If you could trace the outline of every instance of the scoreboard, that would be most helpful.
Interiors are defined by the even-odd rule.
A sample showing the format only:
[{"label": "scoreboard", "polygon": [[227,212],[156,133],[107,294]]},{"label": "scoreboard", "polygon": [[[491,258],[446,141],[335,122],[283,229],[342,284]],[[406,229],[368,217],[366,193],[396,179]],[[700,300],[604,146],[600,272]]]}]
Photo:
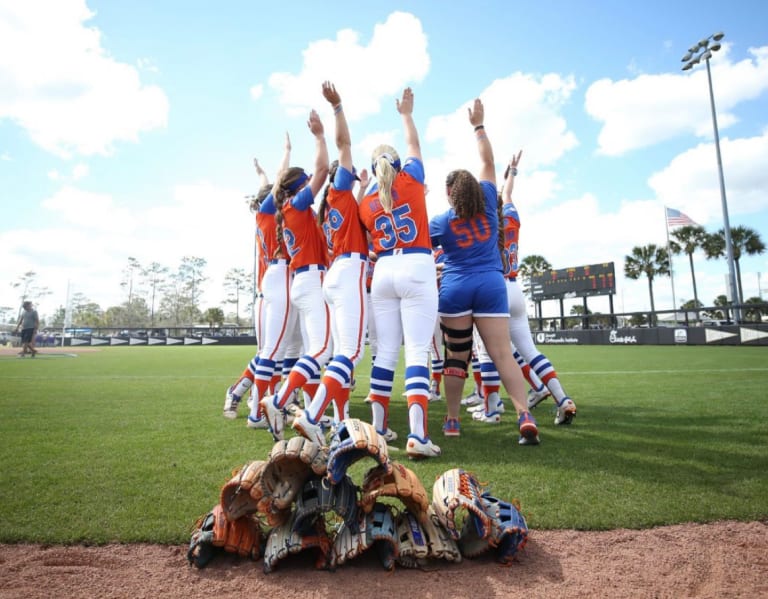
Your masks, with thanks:
[{"label": "scoreboard", "polygon": [[614,262],[588,265],[548,271],[542,275],[531,277],[531,296],[534,301],[565,298],[615,294],[615,277]]}]

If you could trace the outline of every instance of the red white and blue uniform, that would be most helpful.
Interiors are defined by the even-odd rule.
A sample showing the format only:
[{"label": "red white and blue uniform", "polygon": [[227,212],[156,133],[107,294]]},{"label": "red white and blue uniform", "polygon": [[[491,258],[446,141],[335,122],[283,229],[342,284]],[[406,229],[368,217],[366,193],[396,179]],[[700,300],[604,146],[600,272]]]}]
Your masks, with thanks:
[{"label": "red white and blue uniform", "polygon": [[290,395],[296,388],[302,388],[312,397],[319,384],[321,370],[330,358],[332,347],[329,309],[323,298],[322,286],[328,263],[327,245],[313,210],[314,197],[310,186],[305,186],[282,205],[283,226],[283,240],[290,258],[290,269],[293,275],[290,293],[292,306],[296,310],[300,323],[305,352],[293,367],[287,379],[280,388],[274,405],[282,409]]},{"label": "red white and blue uniform", "polygon": [[289,255],[284,243],[277,238],[274,199],[271,192],[261,204],[256,215],[256,220],[259,254],[264,257],[266,266],[260,285],[262,298],[261,303],[260,333],[258,339],[259,351],[251,366],[254,376],[256,391],[250,414],[251,419],[257,420],[260,416],[259,400],[267,395],[275,376],[276,367],[283,359],[289,337],[293,334],[297,326],[297,316],[291,305],[290,295],[291,277],[289,266]]},{"label": "red white and blue uniform", "polygon": [[402,343],[405,356],[405,388],[408,401],[411,435],[423,440],[427,438],[426,427],[427,402],[429,395],[429,354],[436,317],[437,293],[435,282],[435,264],[432,256],[425,196],[423,164],[420,159],[412,157],[407,159],[401,170],[396,176],[392,186],[393,203],[391,213],[386,213],[380,202],[377,182],[370,187],[360,205],[360,218],[370,234],[374,252],[378,257],[371,287],[372,318],[375,322],[378,346],[371,377],[371,391],[369,396],[372,401],[374,425],[379,432],[386,431],[389,401]]},{"label": "red white and blue uniform", "polygon": [[366,235],[358,215],[358,205],[353,192],[355,176],[343,166],[339,166],[326,198],[327,205],[323,227],[332,262],[323,283],[323,295],[331,315],[331,328],[335,355],[327,366],[319,386],[306,413],[311,422],[316,423],[323,414],[331,401],[335,401],[337,416],[342,419],[348,416],[347,405],[353,372],[363,355],[368,315],[366,285],[368,246]]},{"label": "red white and blue uniform", "polygon": [[445,257],[439,293],[439,304],[438,311],[441,316],[452,317],[471,315],[477,317],[508,316],[505,284],[502,272],[502,262],[498,244],[498,206],[496,186],[488,181],[480,181],[485,201],[484,212],[469,219],[460,219],[452,208],[432,219],[430,229],[433,246],[442,246]]}]

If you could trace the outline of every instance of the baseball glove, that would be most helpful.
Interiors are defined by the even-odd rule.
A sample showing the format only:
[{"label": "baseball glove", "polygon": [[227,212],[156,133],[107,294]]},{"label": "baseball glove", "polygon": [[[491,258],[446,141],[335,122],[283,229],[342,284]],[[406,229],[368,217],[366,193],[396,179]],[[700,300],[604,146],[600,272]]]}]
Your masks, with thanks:
[{"label": "baseball glove", "polygon": [[437,477],[433,487],[432,502],[434,513],[438,521],[448,532],[454,540],[458,540],[465,521],[468,517],[477,529],[477,534],[482,540],[491,534],[491,520],[486,511],[481,496],[484,491],[474,475],[460,468],[454,468]]},{"label": "baseball glove", "polygon": [[263,471],[261,479],[265,496],[269,497],[269,507],[272,512],[288,509],[310,475],[324,475],[326,471],[327,457],[327,451],[311,441],[300,436],[296,436],[286,440],[277,441],[273,446]]},{"label": "baseball glove", "polygon": [[429,502],[426,490],[418,477],[413,471],[396,461],[392,461],[389,471],[386,466],[380,465],[372,468],[365,474],[362,484],[360,505],[364,512],[368,513],[373,509],[377,499],[383,496],[395,497],[401,501],[408,510],[422,522],[426,521]]},{"label": "baseball glove", "polygon": [[390,506],[380,503],[376,503],[369,514],[360,513],[357,525],[354,527],[343,524],[335,536],[332,561],[333,566],[339,566],[368,550],[371,546],[375,547],[385,569],[390,570],[394,569],[395,559],[398,554],[398,549],[394,516]]},{"label": "baseball glove", "polygon": [[377,433],[374,427],[370,424],[354,418],[349,418],[342,421],[331,439],[327,469],[327,476],[333,485],[343,479],[349,466],[355,462],[365,457],[371,457],[384,466],[387,470],[391,469],[389,461],[387,444],[383,437]]},{"label": "baseball glove", "polygon": [[514,562],[516,554],[525,547],[528,537],[528,529],[527,524],[520,511],[519,504],[511,503],[500,500],[485,493],[482,498],[492,523],[490,537],[494,546],[497,561],[503,564],[508,565]]},{"label": "baseball glove", "polygon": [[417,517],[406,510],[400,513],[396,519],[396,524],[398,547],[398,552],[396,560],[397,564],[409,568],[418,568],[426,565],[429,554],[429,547],[426,535]]},{"label": "baseball glove", "polygon": [[199,568],[205,567],[215,556],[218,548],[233,553],[255,560],[261,555],[262,530],[259,521],[248,514],[234,521],[230,521],[226,518],[221,504],[217,504],[213,510],[198,520],[190,542],[187,557],[189,562]]},{"label": "baseball glove", "polygon": [[421,525],[426,535],[429,548],[429,556],[432,558],[454,562],[459,562],[463,559],[456,541],[452,537],[449,533],[440,523],[431,505],[427,512],[427,517]]},{"label": "baseball glove", "polygon": [[221,489],[220,501],[225,517],[231,521],[238,520],[241,516],[255,512],[263,508],[263,497],[262,476],[266,462],[261,460],[250,462],[244,465],[240,470],[235,472],[232,477]]},{"label": "baseball glove", "polygon": [[368,536],[376,550],[385,569],[389,571],[393,570],[395,566],[395,561],[399,554],[399,546],[397,540],[397,531],[394,514],[392,510],[391,506],[381,503],[376,503],[370,513],[366,515],[366,527],[368,531]]},{"label": "baseball glove", "polygon": [[357,488],[347,475],[334,485],[330,485],[326,479],[312,476],[304,485],[296,500],[295,518],[293,526],[296,531],[309,526],[315,520],[326,514],[333,513],[344,521],[345,525],[355,530],[358,528]]},{"label": "baseball glove", "polygon": [[315,567],[319,569],[328,568],[331,548],[331,542],[326,531],[325,523],[322,517],[317,518],[306,526],[294,530],[295,524],[295,514],[284,523],[272,529],[268,537],[264,551],[263,571],[268,574],[274,570],[278,562],[291,554],[296,554],[308,549],[316,549]]}]

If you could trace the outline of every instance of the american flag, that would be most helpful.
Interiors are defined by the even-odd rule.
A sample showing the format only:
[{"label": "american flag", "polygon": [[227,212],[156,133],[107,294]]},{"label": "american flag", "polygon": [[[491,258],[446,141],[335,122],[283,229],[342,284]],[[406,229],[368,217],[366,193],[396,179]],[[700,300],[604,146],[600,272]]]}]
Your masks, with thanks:
[{"label": "american flag", "polygon": [[698,224],[685,214],[676,209],[666,208],[666,217],[668,226],[672,227],[689,225],[690,226],[698,226]]}]

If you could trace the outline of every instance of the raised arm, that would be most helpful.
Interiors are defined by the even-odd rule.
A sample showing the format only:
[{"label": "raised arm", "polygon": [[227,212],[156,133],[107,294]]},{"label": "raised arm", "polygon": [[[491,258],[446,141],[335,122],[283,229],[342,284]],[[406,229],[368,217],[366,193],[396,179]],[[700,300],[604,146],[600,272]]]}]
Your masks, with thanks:
[{"label": "raised arm", "polygon": [[256,171],[259,177],[260,183],[260,187],[268,186],[269,182],[268,177],[265,171],[259,163],[257,158],[253,158],[253,163]]},{"label": "raised arm", "polygon": [[277,195],[278,189],[278,182],[283,172],[289,168],[291,152],[292,148],[289,133],[286,131],[283,157],[278,169],[278,173],[272,188],[272,192],[273,197]]},{"label": "raised arm", "polygon": [[329,81],[325,81],[322,86],[322,92],[324,97],[332,106],[334,111],[336,130],[336,145],[339,152],[339,164],[352,173],[353,166],[351,148],[351,138],[348,126],[342,105],[340,95],[333,84]]},{"label": "raised arm", "polygon": [[313,175],[309,183],[312,191],[313,197],[317,195],[325,183],[329,172],[329,160],[323,125],[317,112],[312,109],[307,124],[316,141],[316,157]]},{"label": "raised arm", "polygon": [[481,100],[479,98],[474,100],[473,106],[468,109],[469,122],[474,128],[481,164],[478,180],[482,181],[488,181],[496,185],[493,150],[484,127],[484,108]]},{"label": "raised arm", "polygon": [[512,195],[514,184],[518,171],[518,166],[522,153],[522,149],[518,153],[511,158],[505,172],[505,177],[504,186],[502,194],[503,201],[506,205],[512,203]]},{"label": "raised arm", "polygon": [[413,90],[409,87],[403,91],[402,98],[397,101],[397,110],[401,115],[403,123],[406,146],[406,157],[414,157],[422,160],[419,140],[418,135],[412,115],[414,104]]},{"label": "raised arm", "polygon": [[283,157],[279,167],[279,173],[285,170],[289,167],[290,163],[291,150],[292,148],[289,134],[287,131],[285,135],[285,139],[284,152]]},{"label": "raised arm", "polygon": [[359,174],[359,184],[356,199],[359,205],[365,195],[367,188],[370,182],[370,178],[367,169],[363,168]]}]

